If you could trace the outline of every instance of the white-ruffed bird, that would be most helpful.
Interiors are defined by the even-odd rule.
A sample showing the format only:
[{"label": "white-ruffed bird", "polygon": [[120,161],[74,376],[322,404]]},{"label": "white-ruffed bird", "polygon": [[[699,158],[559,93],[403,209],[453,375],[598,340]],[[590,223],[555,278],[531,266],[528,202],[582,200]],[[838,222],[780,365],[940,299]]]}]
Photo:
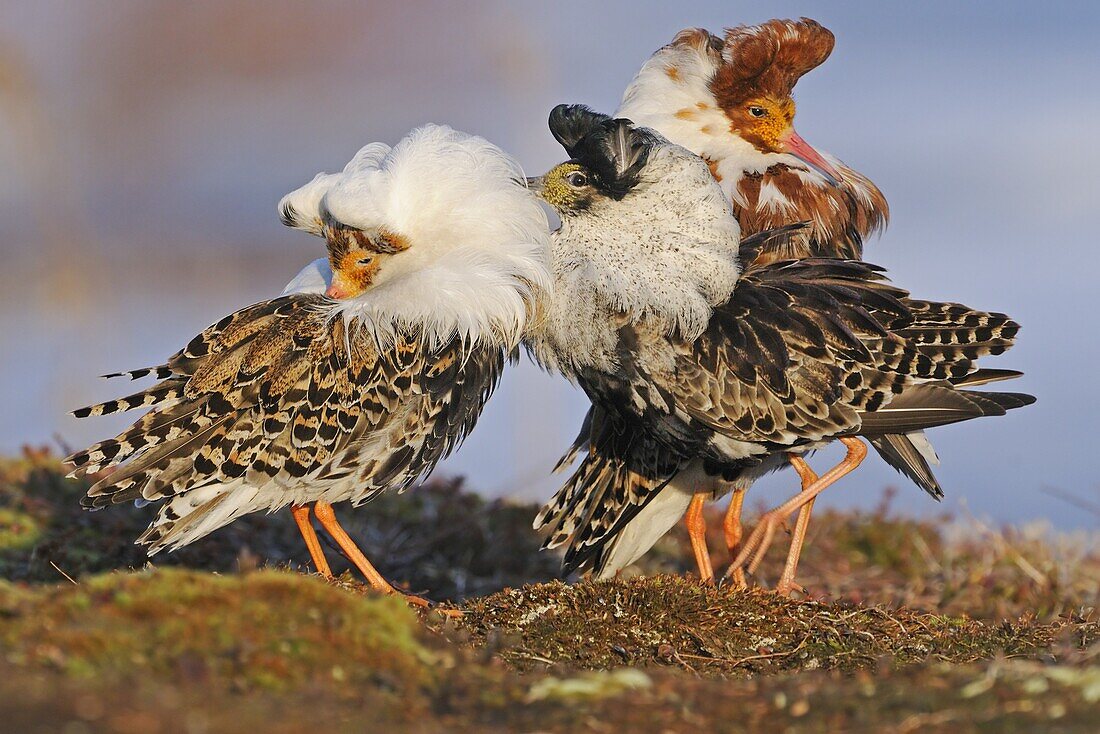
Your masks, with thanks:
[{"label": "white-ruffed bird", "polygon": [[365,147],[341,174],[322,175],[280,202],[284,222],[327,238],[330,258],[307,266],[282,297],[244,308],[206,329],[163,365],[127,373],[134,378],[154,373],[159,382],[135,395],[75,411],[78,417],[151,407],[128,431],[70,456],[76,475],[100,474],[84,501],[91,509],[128,501],[160,504],[159,512],[139,541],[152,553],[184,546],[248,513],[290,506],[319,572],[330,573],[308,515],[311,503],[320,522],[376,590],[395,593],[336,522],[331,504],[347,501],[360,505],[385,489],[405,489],[425,475],[471,431],[550,280],[547,266],[548,227],[544,209],[526,188],[519,163],[487,140],[433,124],[412,131],[393,147],[377,143]]},{"label": "white-ruffed bird", "polygon": [[885,226],[890,212],[883,194],[870,180],[832,156],[816,151],[794,129],[795,104],[792,93],[800,77],[825,62],[834,47],[834,35],[815,21],[804,18],[798,21],[772,20],[760,25],[731,27],[722,38],[700,28],[684,30],[647,60],[628,86],[615,116],[629,119],[704,157],[721,186],[745,235],[805,220],[811,225],[808,234],[787,243],[788,251],[760,254],[773,260],[813,256],[861,258],[865,239]]}]

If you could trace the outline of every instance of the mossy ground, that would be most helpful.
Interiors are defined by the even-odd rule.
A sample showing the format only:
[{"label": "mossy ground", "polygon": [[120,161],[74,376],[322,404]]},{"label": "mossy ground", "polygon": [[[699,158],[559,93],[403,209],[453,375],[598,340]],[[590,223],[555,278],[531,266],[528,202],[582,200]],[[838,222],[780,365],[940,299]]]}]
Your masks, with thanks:
[{"label": "mossy ground", "polygon": [[[61,478],[55,458],[32,451],[20,459],[0,462],[0,589],[0,727],[19,732],[422,731],[758,731],[1093,731],[1100,714],[1100,643],[1095,615],[1100,579],[1095,538],[985,529],[955,537],[941,529],[963,521],[917,522],[894,517],[886,505],[869,514],[821,513],[814,523],[801,578],[813,598],[789,601],[760,590],[739,593],[703,586],[678,573],[691,566],[680,536],[669,537],[641,569],[652,576],[570,585],[554,580],[557,559],[537,552],[538,538],[528,529],[532,508],[482,500],[443,482],[341,517],[385,573],[437,598],[464,599],[465,616],[457,620],[414,611],[395,599],[375,597],[347,576],[333,584],[299,570],[304,553],[287,516],[251,518],[149,568],[132,543],[150,512],[127,507],[89,515],[74,508],[83,486]],[[775,578],[782,551],[770,555],[759,576]]]},{"label": "mossy ground", "polygon": [[120,678],[138,671],[144,676],[180,676],[234,688],[280,691],[338,681],[352,687],[380,683],[396,692],[428,683],[427,669],[422,663],[430,654],[417,640],[417,618],[402,601],[394,597],[360,596],[337,592],[319,578],[278,571],[259,571],[236,577],[173,569],[154,571],[90,576],[76,584],[30,589],[0,585],[0,613],[9,621],[0,628],[0,640],[9,663],[34,667],[49,666],[75,678]]}]

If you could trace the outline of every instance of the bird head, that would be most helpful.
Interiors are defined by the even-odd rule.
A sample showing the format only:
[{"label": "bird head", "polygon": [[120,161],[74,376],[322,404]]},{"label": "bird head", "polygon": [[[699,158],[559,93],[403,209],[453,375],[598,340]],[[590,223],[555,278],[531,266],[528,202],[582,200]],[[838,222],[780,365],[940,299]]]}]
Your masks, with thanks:
[{"label": "bird head", "polygon": [[729,29],[723,39],[699,28],[684,30],[648,60],[628,87],[618,114],[655,129],[672,140],[707,158],[716,167],[719,178],[761,172],[777,162],[776,155],[789,155],[800,160],[832,184],[841,179],[835,168],[795,131],[793,90],[798,78],[825,61],[833,47],[833,33],[811,20],[793,21],[773,20],[758,26],[743,26]]},{"label": "bird head", "polygon": [[323,175],[283,199],[280,210],[286,223],[326,238],[332,277],[326,285],[328,295],[340,301],[333,308],[347,320],[366,324],[383,341],[401,330],[420,331],[435,345],[457,337],[470,342],[500,338],[515,344],[535,297],[549,286],[548,259],[548,225],[544,211],[523,184],[523,174],[516,160],[484,139],[435,124],[418,127],[392,147],[379,143],[368,145],[339,174]]},{"label": "bird head", "polygon": [[551,132],[570,156],[570,160],[555,167],[543,176],[527,181],[540,197],[563,216],[570,216],[589,209],[604,200],[620,201],[638,185],[654,148],[667,142],[645,129],[634,127],[630,120],[613,118],[593,111],[582,105],[559,105],[551,111],[549,122]]},{"label": "bird head", "polygon": [[329,265],[332,272],[332,278],[326,293],[329,297],[340,300],[357,297],[376,283],[383,262],[395,255],[409,249],[410,244],[406,237],[381,227],[373,227],[366,230],[348,226],[335,218],[322,201],[320,218],[322,235],[327,239]]},{"label": "bird head", "polygon": [[840,173],[795,131],[793,124],[796,108],[791,94],[799,78],[825,61],[832,51],[835,39],[831,32],[813,20],[804,18],[800,21],[772,20],[758,26],[740,26],[727,31],[721,55],[721,63],[709,84],[716,103],[728,119],[730,133],[741,137],[762,153],[786,153],[802,160],[830,178],[834,183],[840,180]]},{"label": "bird head", "polygon": [[359,247],[339,253],[330,250],[329,260],[332,271],[332,278],[325,294],[334,299],[340,300],[359,296],[372,286],[384,262],[390,255]]}]

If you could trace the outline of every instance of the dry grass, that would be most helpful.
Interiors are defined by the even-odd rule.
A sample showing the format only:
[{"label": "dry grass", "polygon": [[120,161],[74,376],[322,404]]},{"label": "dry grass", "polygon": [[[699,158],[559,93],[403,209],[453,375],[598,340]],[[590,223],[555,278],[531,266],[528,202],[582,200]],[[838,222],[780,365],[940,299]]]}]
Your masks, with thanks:
[{"label": "dry grass", "polygon": [[[1041,523],[1021,528],[993,528],[974,518],[946,515],[926,521],[900,517],[891,511],[889,491],[871,512],[820,511],[815,513],[799,569],[799,580],[813,599],[911,608],[994,621],[1029,615],[1046,620],[1100,606],[1100,532],[1060,534]],[[681,524],[630,573],[692,573],[695,569],[685,530]],[[721,536],[720,511],[709,510],[708,542],[715,567],[722,570],[729,561]],[[776,541],[756,575],[763,584],[774,583],[781,572],[787,545]]]},{"label": "dry grass", "polygon": [[[533,508],[501,500],[489,501],[463,489],[461,480],[436,480],[403,495],[385,494],[362,510],[336,508],[342,524],[387,577],[437,599],[457,599],[494,592],[502,587],[558,578],[559,560],[552,555],[537,552],[541,541],[530,529]],[[143,549],[132,543],[152,518],[152,510],[122,504],[96,513],[81,510],[78,502],[90,483],[64,479],[57,457],[46,450],[26,450],[21,458],[0,460],[0,577],[19,581],[53,582],[63,578],[58,569],[73,577],[110,570],[143,568],[149,562]],[[252,569],[260,564],[303,569],[309,557],[288,511],[270,515],[252,514],[180,551],[156,556],[157,567],[182,567],[223,572]],[[337,575],[350,568],[333,545],[327,554]]]},{"label": "dry grass", "polygon": [[578,667],[603,669],[624,665],[676,664],[693,673],[727,676],[823,669],[847,671],[880,666],[886,661],[897,666],[928,662],[967,663],[999,656],[1048,658],[1056,640],[1072,639],[1074,647],[1087,647],[1097,638],[1097,624],[1078,616],[1043,624],[1028,618],[992,625],[967,618],[915,612],[908,610],[788,600],[766,591],[739,592],[716,589],[679,576],[656,576],[573,585],[541,584],[503,592],[468,603],[467,625],[478,641],[510,636],[514,642],[503,646],[501,656],[523,670],[547,663],[566,663]]}]

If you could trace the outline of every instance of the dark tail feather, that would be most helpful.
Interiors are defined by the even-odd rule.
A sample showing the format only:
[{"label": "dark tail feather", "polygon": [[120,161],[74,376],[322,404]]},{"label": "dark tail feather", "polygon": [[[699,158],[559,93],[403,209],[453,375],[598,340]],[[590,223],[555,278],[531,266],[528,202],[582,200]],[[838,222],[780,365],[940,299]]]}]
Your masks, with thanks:
[{"label": "dark tail feather", "polygon": [[811,223],[803,221],[761,231],[741,239],[739,247],[738,257],[743,267],[750,268],[763,254],[765,263],[791,259],[800,259],[799,255],[809,250],[808,241],[812,231]]},{"label": "dark tail feather", "polygon": [[878,411],[861,414],[862,422],[861,434],[870,435],[903,434],[981,417],[1004,415],[1006,411],[1028,405],[1036,401],[1033,396],[1020,393],[1002,393],[962,390],[936,385],[919,385],[907,390]]},{"label": "dark tail feather", "polygon": [[868,439],[885,462],[924,490],[936,500],[943,499],[944,493],[926,458],[913,443],[909,436],[904,434],[889,434]]},{"label": "dark tail feather", "polygon": [[72,412],[75,417],[81,418],[104,415],[157,405],[182,397],[185,389],[184,382],[180,380],[169,380],[160,382],[146,390],[121,398],[78,409]]},{"label": "dark tail feather", "polygon": [[552,473],[558,473],[574,463],[582,451],[587,451],[591,443],[591,436],[594,414],[597,409],[593,406],[588,409],[577,436],[570,447],[554,466]]}]

